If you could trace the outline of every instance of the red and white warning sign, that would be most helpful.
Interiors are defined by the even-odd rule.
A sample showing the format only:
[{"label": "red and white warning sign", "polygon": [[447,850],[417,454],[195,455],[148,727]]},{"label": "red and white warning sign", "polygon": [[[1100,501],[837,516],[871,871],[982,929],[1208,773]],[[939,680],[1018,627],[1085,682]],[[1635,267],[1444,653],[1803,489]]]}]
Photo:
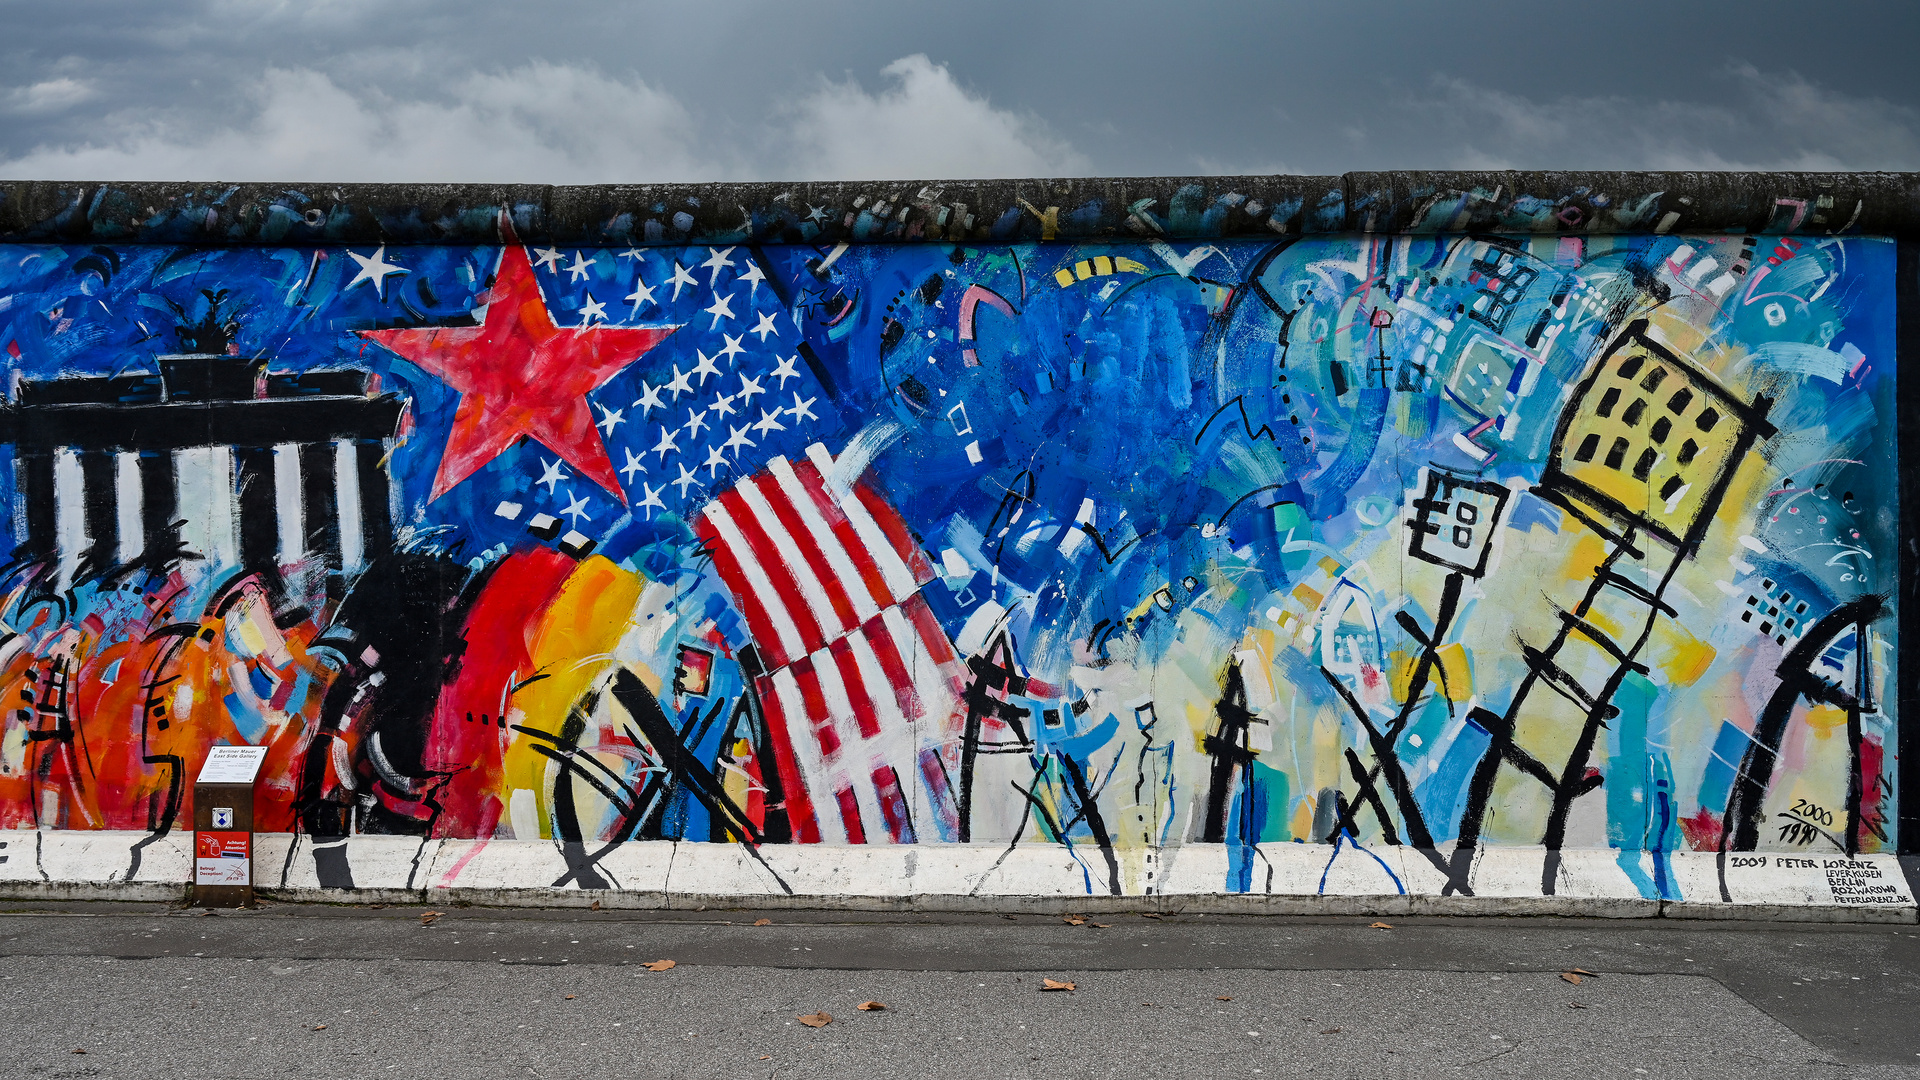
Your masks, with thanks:
[{"label": "red and white warning sign", "polygon": [[201,885],[250,885],[250,833],[245,831],[196,831],[195,836],[196,857],[195,864],[195,883]]}]

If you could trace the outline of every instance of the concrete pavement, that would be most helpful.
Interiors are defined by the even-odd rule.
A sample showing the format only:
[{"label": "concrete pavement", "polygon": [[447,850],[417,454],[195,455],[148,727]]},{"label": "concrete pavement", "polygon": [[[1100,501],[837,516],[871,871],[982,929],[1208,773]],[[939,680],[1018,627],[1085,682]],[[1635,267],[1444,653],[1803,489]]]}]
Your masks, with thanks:
[{"label": "concrete pavement", "polygon": [[[1920,1077],[1920,1034],[1908,1020],[1920,1003],[1920,936],[1913,927],[1553,919],[1397,919],[1381,930],[1364,918],[1100,915],[1076,926],[1051,916],[849,916],[844,913],[449,909],[425,926],[419,909],[279,905],[214,915],[153,904],[12,905],[0,918],[0,1056],[21,1076],[229,1077],[1184,1076],[1417,1076]],[[816,1031],[795,1019],[822,1009],[835,1019]],[[1040,992],[1043,977],[1076,982],[1073,993]],[[1597,974],[1574,985],[1559,974],[1577,967]],[[668,972],[640,967],[659,958],[677,962]],[[858,1011],[869,998],[887,1003],[886,1011]]]}]

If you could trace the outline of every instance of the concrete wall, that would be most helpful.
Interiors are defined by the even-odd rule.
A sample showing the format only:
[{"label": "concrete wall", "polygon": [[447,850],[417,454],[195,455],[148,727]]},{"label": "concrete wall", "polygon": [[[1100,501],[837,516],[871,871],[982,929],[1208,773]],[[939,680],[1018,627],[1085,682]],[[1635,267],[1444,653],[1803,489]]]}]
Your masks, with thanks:
[{"label": "concrete wall", "polygon": [[743,898],[879,905],[1243,903],[1340,895],[1371,911],[1489,898],[1637,913],[1718,904],[1912,914],[1900,869],[1898,304],[1899,242],[1915,218],[1912,177],[1543,177],[1539,174],[655,189],[302,189],[21,184],[0,189],[0,332],[11,377],[0,493],[13,507],[0,724],[0,882],[37,890],[171,888],[193,771],[217,742],[270,746],[256,819],[276,840],[259,880],[284,889],[531,891],[672,904]]}]

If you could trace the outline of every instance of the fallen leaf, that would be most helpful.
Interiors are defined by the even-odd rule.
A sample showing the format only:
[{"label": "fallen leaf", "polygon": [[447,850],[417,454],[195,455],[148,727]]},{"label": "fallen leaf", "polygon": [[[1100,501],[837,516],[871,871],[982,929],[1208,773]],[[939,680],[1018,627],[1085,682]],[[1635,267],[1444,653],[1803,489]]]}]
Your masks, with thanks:
[{"label": "fallen leaf", "polygon": [[857,1007],[861,1011],[885,1011],[888,1007],[881,1002],[874,1000],[861,1002]]},{"label": "fallen leaf", "polygon": [[1043,985],[1040,989],[1044,992],[1049,991],[1074,991],[1078,988],[1074,982],[1057,980],[1050,978],[1043,978]]},{"label": "fallen leaf", "polygon": [[770,1055],[764,1055],[759,1058],[759,1060],[771,1060]]},{"label": "fallen leaf", "polygon": [[1589,1006],[1576,1002],[1568,1002],[1568,1007],[1576,1009],[1585,1009]]},{"label": "fallen leaf", "polygon": [[665,971],[676,967],[676,962],[670,959],[663,959],[643,964],[642,966],[649,970],[659,972]]},{"label": "fallen leaf", "polygon": [[1157,919],[1163,919],[1162,915],[1158,913],[1142,913],[1142,918]]},{"label": "fallen leaf", "polygon": [[1087,920],[1083,918],[1074,916],[1064,916],[1063,921],[1071,925],[1079,926],[1085,924]]},{"label": "fallen leaf", "polygon": [[76,1048],[71,1052],[74,1054],[85,1054],[88,1052],[83,1048]]},{"label": "fallen leaf", "polygon": [[800,1023],[812,1028],[821,1028],[832,1022],[832,1018],[830,1014],[821,1011],[815,1013],[803,1015],[796,1017]]},{"label": "fallen leaf", "polygon": [[1369,928],[1384,929],[1391,929],[1393,928],[1392,924],[1381,922],[1376,922],[1369,924]]},{"label": "fallen leaf", "polygon": [[1229,1002],[1234,999],[1230,996],[1216,996],[1215,1000],[1223,1002]]},{"label": "fallen leaf", "polygon": [[767,918],[756,919],[752,925],[756,926],[764,926],[771,925],[772,921]]},{"label": "fallen leaf", "polygon": [[1582,968],[1569,969],[1574,973],[1588,977],[1597,977],[1596,973],[1594,973]]},{"label": "fallen leaf", "polygon": [[1090,925],[1095,928],[1111,928],[1109,924],[1090,923]]},{"label": "fallen leaf", "polygon": [[576,996],[572,994],[568,994],[564,996],[566,1000],[574,1000]]},{"label": "fallen leaf", "polygon": [[444,914],[436,911],[423,912],[420,918],[423,926],[430,925]]},{"label": "fallen leaf", "polygon": [[313,1026],[313,1030],[317,1031],[326,1030],[328,1025],[324,1024]]},{"label": "fallen leaf", "polygon": [[371,910],[379,910],[384,909],[390,905],[377,903],[369,905]]},{"label": "fallen leaf", "polygon": [[597,911],[601,910],[602,906],[600,901],[596,899],[591,903],[590,910]]},{"label": "fallen leaf", "polygon": [[1572,984],[1578,984],[1582,982],[1582,976],[1570,971],[1561,973],[1560,978]]},{"label": "fallen leaf", "polygon": [[1341,1033],[1342,1029],[1337,1027],[1333,1028],[1323,1029],[1320,1034],[1327,1035]]}]

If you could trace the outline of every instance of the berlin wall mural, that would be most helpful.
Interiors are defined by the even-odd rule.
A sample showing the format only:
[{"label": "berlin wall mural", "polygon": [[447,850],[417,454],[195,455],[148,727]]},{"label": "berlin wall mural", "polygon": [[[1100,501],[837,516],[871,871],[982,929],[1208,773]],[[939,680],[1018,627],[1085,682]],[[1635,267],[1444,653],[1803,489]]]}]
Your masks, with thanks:
[{"label": "berlin wall mural", "polygon": [[266,830],[580,842],[1065,844],[1097,892],[1138,892],[1139,852],[1186,842],[1229,846],[1228,890],[1251,888],[1263,845],[1410,846],[1459,882],[1476,845],[1541,845],[1546,892],[1561,848],[1613,848],[1646,896],[1669,894],[1662,857],[1675,850],[1893,851],[1895,537],[1892,244],[1875,238],[1342,236],[1264,242],[546,249],[505,236],[500,246],[359,248],[7,246],[0,253],[0,338],[11,379],[1,433],[13,542],[0,618],[0,828],[169,830],[189,820],[189,775],[213,743],[270,745],[258,819]]}]

